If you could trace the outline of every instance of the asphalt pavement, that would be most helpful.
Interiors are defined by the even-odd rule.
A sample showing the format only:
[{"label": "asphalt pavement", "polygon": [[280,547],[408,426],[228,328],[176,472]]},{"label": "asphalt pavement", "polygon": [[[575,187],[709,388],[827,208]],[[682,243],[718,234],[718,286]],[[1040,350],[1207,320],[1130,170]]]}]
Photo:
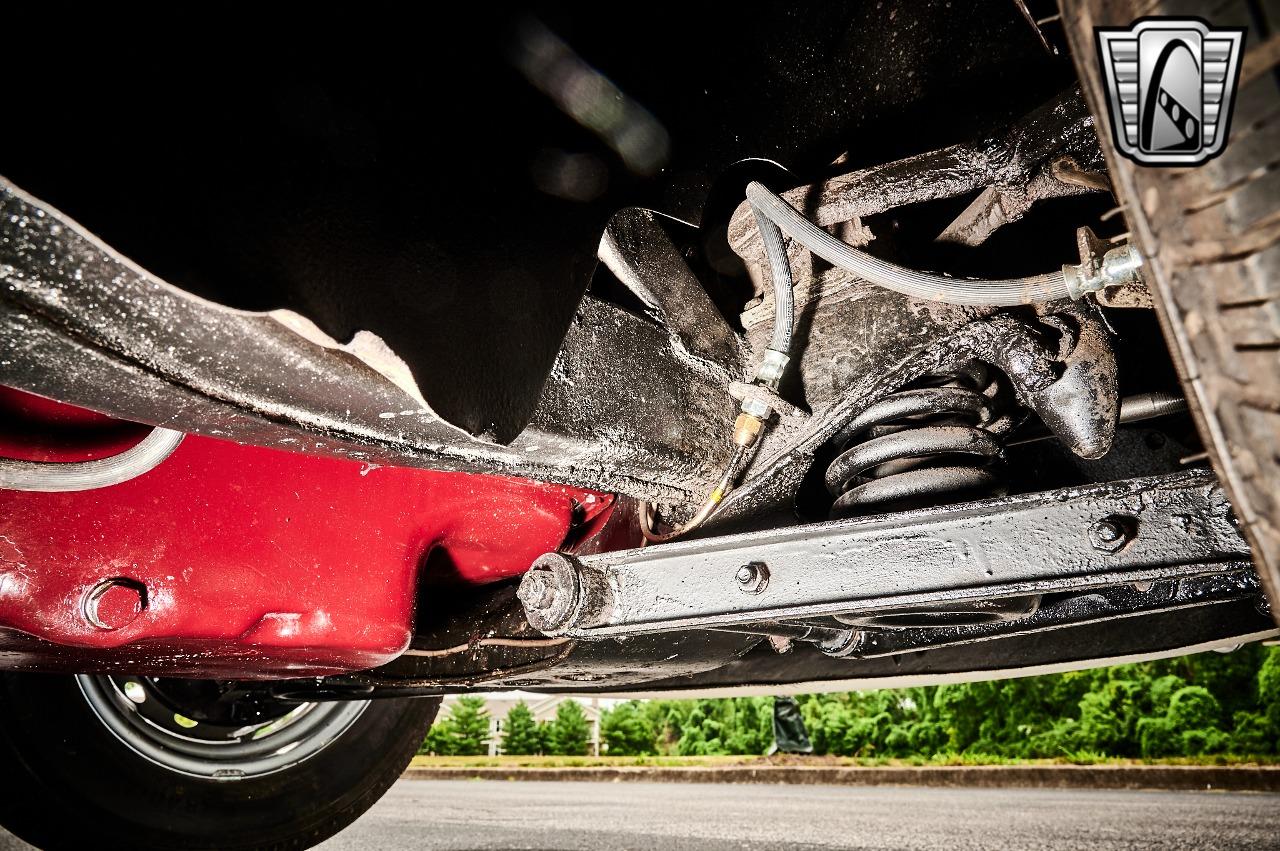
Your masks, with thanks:
[{"label": "asphalt pavement", "polygon": [[[897,851],[967,851],[971,849],[1023,849],[1053,851],[1112,849],[1248,849],[1252,851],[1280,848],[1280,795],[1247,793],[809,786],[698,784],[400,780],[361,820],[319,847],[328,851],[527,851],[669,851],[691,849],[705,851],[815,851],[819,849],[881,849]],[[31,848],[0,830],[0,851]]]},{"label": "asphalt pavement", "polygon": [[1280,849],[1280,795],[1239,793],[1115,791],[1027,789],[865,788],[760,785],[400,780],[366,816],[319,848],[331,851],[366,849],[437,851],[514,851],[518,849],[589,849],[595,851],[669,851],[680,848],[704,851],[795,851],[815,849],[892,849],[900,851],[965,851],[969,849],[1041,849],[1059,851],[1082,849]]}]

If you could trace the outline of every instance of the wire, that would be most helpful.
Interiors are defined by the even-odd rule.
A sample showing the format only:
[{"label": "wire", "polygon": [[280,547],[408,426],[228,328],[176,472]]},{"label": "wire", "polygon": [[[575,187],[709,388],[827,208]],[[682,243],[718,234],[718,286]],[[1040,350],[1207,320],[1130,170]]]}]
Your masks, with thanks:
[{"label": "wire", "polygon": [[[794,317],[794,282],[790,263],[779,226],[761,210],[753,205],[753,211],[770,267],[770,283],[774,304],[774,323],[770,343],[754,381],[758,385],[775,391],[788,363],[793,339]],[[733,487],[739,467],[748,449],[757,439],[764,420],[772,413],[768,405],[756,400],[743,402],[741,413],[734,427],[734,451],[727,466],[716,485],[701,506],[687,522],[664,533],[655,532],[656,509],[650,502],[641,502],[638,506],[639,527],[646,543],[664,543],[682,536],[698,528],[710,518]]]},{"label": "wire", "polygon": [[975,306],[1014,306],[1058,300],[1072,297],[1062,271],[1032,277],[996,280],[965,280],[924,273],[889,263],[857,249],[838,239],[809,220],[779,196],[756,181],[747,186],[746,194],[756,215],[765,217],[792,238],[821,258],[872,283],[917,299]]},{"label": "wire", "polygon": [[425,650],[411,648],[405,651],[404,655],[419,657],[442,657],[459,654],[480,647],[510,647],[514,648],[533,647],[554,647],[567,643],[573,639],[565,638],[548,638],[536,639],[504,638],[482,638],[474,642],[461,644],[446,648]]}]

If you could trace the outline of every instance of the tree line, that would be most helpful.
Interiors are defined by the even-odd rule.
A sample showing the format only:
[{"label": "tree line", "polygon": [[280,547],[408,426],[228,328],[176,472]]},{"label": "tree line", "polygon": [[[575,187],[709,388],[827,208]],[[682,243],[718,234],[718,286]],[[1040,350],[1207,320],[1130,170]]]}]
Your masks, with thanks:
[{"label": "tree line", "polygon": [[[1193,757],[1206,755],[1275,756],[1280,735],[1280,649],[1253,644],[1227,654],[1211,653],[1085,671],[994,681],[797,697],[816,753],[864,757],[931,758],[953,754],[1004,758],[1120,757],[1143,758]],[[773,743],[771,698],[626,701],[604,711],[601,721],[602,748],[610,755],[742,755],[766,753]],[[505,753],[585,755],[590,727],[578,703],[565,701],[553,722],[538,724],[523,703],[511,710],[503,732],[502,747]],[[460,699],[449,716],[434,726],[424,747],[434,753],[487,753],[488,722],[481,697]]]},{"label": "tree line", "polygon": [[[581,705],[575,700],[567,700],[558,705],[555,718],[548,722],[537,722],[526,702],[520,701],[509,710],[499,737],[502,753],[514,755],[533,755],[540,754],[574,756],[583,756],[589,753],[591,726]],[[420,753],[447,756],[483,755],[489,753],[490,721],[484,698],[476,696],[463,696],[451,705],[449,713],[434,723],[419,749]]]}]

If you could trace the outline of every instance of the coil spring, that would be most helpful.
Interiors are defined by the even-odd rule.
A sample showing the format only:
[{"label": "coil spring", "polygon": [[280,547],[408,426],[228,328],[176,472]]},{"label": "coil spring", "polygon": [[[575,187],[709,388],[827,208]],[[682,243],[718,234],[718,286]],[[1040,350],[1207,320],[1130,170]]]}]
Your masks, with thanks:
[{"label": "coil spring", "polygon": [[830,514],[833,520],[864,512],[868,507],[895,508],[917,507],[947,501],[944,496],[973,492],[992,492],[1000,489],[994,463],[1004,455],[1000,438],[1012,422],[1001,413],[998,397],[1003,387],[987,367],[976,363],[953,375],[930,376],[871,405],[851,422],[838,440],[842,450],[825,472],[826,489],[836,498]]}]

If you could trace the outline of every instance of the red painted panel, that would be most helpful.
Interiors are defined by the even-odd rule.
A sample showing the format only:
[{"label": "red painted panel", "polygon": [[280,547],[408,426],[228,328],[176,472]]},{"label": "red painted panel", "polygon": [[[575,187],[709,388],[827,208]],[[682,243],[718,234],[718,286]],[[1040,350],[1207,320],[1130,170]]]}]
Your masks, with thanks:
[{"label": "red painted panel", "polygon": [[148,433],[149,427],[55,401],[0,385],[0,457],[26,460],[59,462],[93,460],[117,454],[135,445]]},{"label": "red painted panel", "polygon": [[[410,638],[418,574],[430,550],[442,549],[461,581],[481,583],[518,575],[541,553],[560,547],[574,522],[599,525],[611,509],[614,498],[572,488],[505,478],[375,466],[189,436],[160,467],[134,480],[95,491],[53,494],[0,491],[0,667],[82,669],[130,669],[142,673],[196,674],[219,670],[223,676],[308,675],[373,667],[399,655]],[[104,618],[126,624],[113,630],[94,625],[85,615],[85,598],[103,579],[129,579],[145,587],[146,606],[133,618],[127,593],[104,596]]]}]

